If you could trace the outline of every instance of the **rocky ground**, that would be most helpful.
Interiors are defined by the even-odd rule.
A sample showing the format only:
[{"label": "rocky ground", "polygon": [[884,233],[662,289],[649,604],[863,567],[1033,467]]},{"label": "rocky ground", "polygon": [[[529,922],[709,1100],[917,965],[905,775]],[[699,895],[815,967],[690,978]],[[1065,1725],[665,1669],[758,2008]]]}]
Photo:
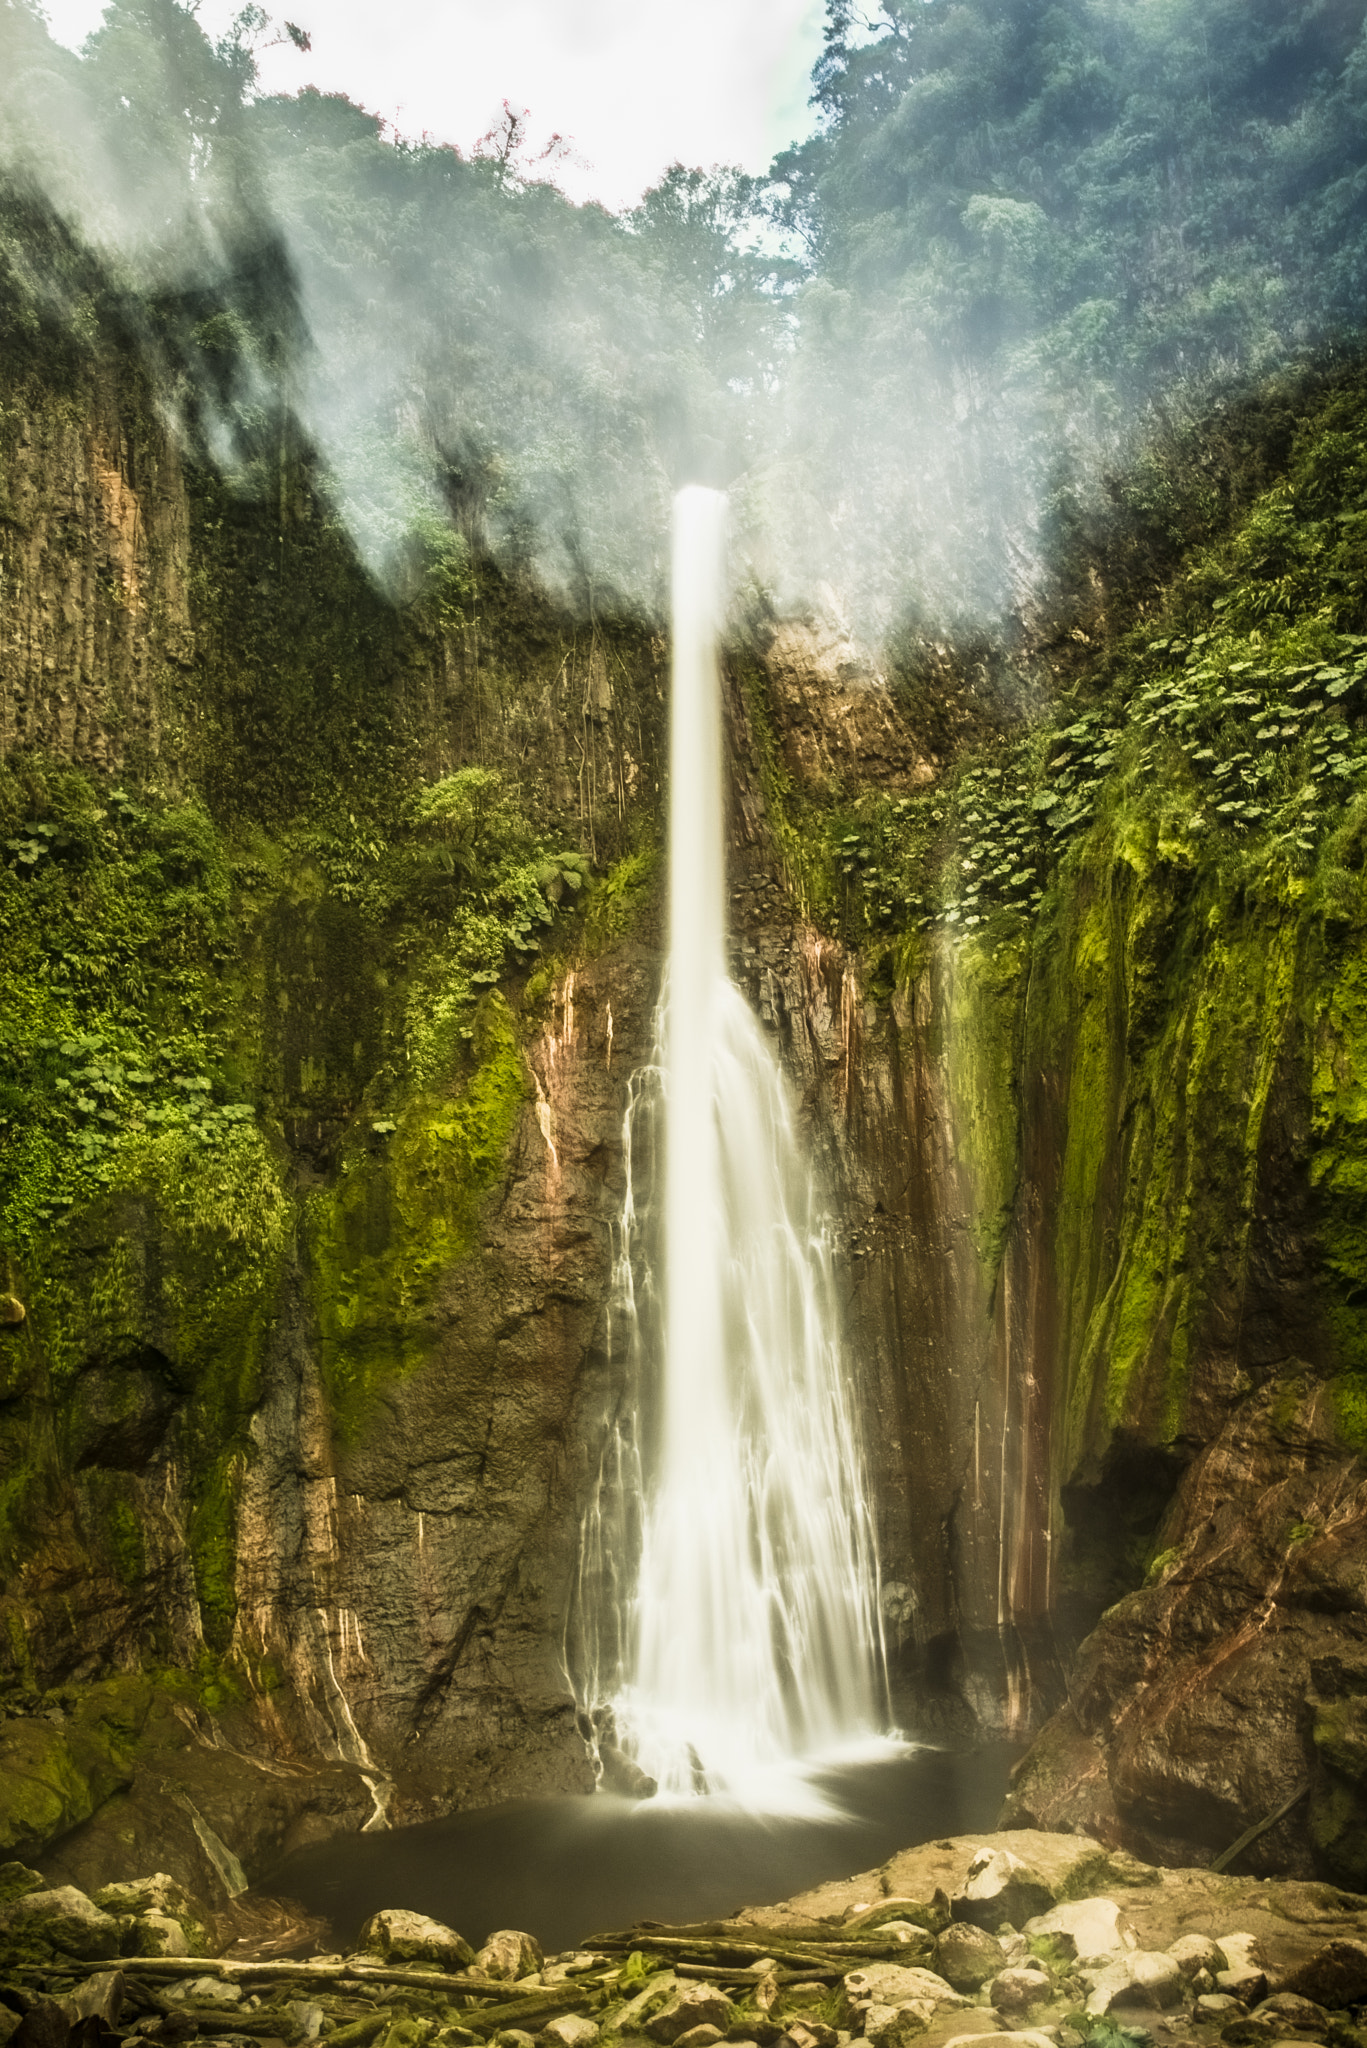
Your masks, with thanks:
[{"label": "rocky ground", "polygon": [[529,1933],[496,1930],[477,1952],[461,1934],[410,1911],[384,1910],[364,1925],[350,1954],[322,1952],[326,1930],[280,1901],[245,1898],[212,1917],[165,1875],[105,1887],[92,1898],[69,1885],[54,1889],[18,1863],[0,1868],[0,2039],[16,2048],[111,2048],[120,2040],[267,2048],[325,2039],[331,2048],[526,2048],[709,2047],[724,2042],[772,2048],[944,2048],[1009,2040],[1024,2048],[1261,2048],[1295,2040],[1367,2048],[1367,1898],[1320,1883],[1223,1877],[1205,1869],[1157,1869],[1089,1838],[1022,1831],[938,1841],[905,1851],[885,1865],[774,1906],[743,1908],[728,1920],[678,1928],[651,1923],[587,1938],[582,1948],[548,1959]]}]

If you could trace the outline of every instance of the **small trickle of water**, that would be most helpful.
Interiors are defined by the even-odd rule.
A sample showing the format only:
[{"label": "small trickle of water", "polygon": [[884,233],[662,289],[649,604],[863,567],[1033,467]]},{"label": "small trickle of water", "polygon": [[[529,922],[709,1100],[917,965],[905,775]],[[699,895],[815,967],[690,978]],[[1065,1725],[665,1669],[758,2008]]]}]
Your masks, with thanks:
[{"label": "small trickle of water", "polygon": [[[874,1741],[887,1722],[875,1544],[839,1334],[827,1229],[794,1123],[789,1090],[750,1008],[726,975],[718,644],[724,497],[693,488],[676,505],[670,831],[670,961],[657,1027],[657,1066],[633,1078],[625,1132],[630,1177],[619,1235],[611,1330],[626,1350],[623,1404],[608,1429],[597,1489],[585,1519],[567,1659],[584,1723],[668,1794],[711,1793],[790,1810],[803,1804],[803,1767]],[[638,1207],[638,1176],[651,1191],[661,1107],[664,1127],[664,1205]]]}]

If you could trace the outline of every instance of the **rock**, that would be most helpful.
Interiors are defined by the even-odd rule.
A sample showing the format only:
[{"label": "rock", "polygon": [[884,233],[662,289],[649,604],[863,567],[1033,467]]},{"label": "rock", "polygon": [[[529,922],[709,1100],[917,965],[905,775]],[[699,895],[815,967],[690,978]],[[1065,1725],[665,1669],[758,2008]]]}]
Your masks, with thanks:
[{"label": "rock", "polygon": [[1193,2009],[1193,2018],[1199,2024],[1226,2024],[1243,2011],[1238,2001],[1222,1992],[1198,1996]]},{"label": "rock", "polygon": [[1367,1943],[1351,1939],[1330,1941],[1305,1963],[1289,1973],[1285,1980],[1285,1988],[1334,2011],[1367,2001]]},{"label": "rock", "polygon": [[877,1938],[881,1941],[893,1941],[900,1947],[922,1947],[929,1948],[932,1944],[932,1939],[926,1928],[914,1922],[902,1919],[891,1919],[878,1922],[876,1929]]},{"label": "rock", "polygon": [[[491,1934],[478,1952],[470,1959],[474,1968],[486,1976],[502,1981],[515,1981],[540,1969],[543,1959],[542,1949],[534,1937],[522,1931],[504,1929]],[[449,1936],[450,1930],[441,1930]]]},{"label": "rock", "polygon": [[1009,1850],[984,1848],[972,1860],[964,1887],[951,1898],[951,1912],[954,1920],[968,1921],[990,1931],[1005,1921],[1018,1928],[1030,1918],[1047,1912],[1057,1894],[1047,1878]]},{"label": "rock", "polygon": [[535,2048],[535,2037],[529,2033],[518,2029],[502,2029],[494,2037],[496,2048]]},{"label": "rock", "polygon": [[[459,1933],[423,1915],[401,1909],[383,1909],[367,1921],[361,1931],[360,1940],[371,1961],[376,1955],[392,1963],[423,1963],[449,1969],[465,1968],[477,1962],[474,1952]],[[489,1975],[512,1976],[514,1972],[488,1970]]]},{"label": "rock", "polygon": [[876,2001],[871,2003],[864,2015],[864,2035],[873,2048],[903,2048],[918,2035],[925,2032],[935,2015],[935,2006],[928,2000],[911,2000],[897,2006],[889,2006]]},{"label": "rock", "polygon": [[121,1970],[94,1973],[68,1994],[65,2002],[72,2010],[73,2021],[94,2018],[102,2020],[112,2027],[116,2026],[123,2008],[125,1995],[125,1983]]},{"label": "rock", "polygon": [[1010,1967],[1000,1972],[991,1985],[991,2003],[996,2010],[1008,2014],[1024,2012],[1030,2007],[1047,2001],[1052,1993],[1052,1980],[1047,1969],[1041,1964],[1034,1963],[1016,1967]]},{"label": "rock", "polygon": [[923,2000],[934,2006],[960,2007],[970,2003],[943,1978],[930,1970],[891,1963],[875,1963],[845,1976],[843,1982],[846,1999],[852,2003],[867,2001],[895,2007],[913,2000]]},{"label": "rock", "polygon": [[32,2005],[10,2037],[13,2048],[67,2048],[71,2032],[71,2025],[64,2003],[51,1999],[40,1999]]},{"label": "rock", "polygon": [[1282,1992],[1263,2000],[1252,2013],[1238,2015],[1222,2028],[1222,2039],[1236,2048],[1257,2048],[1257,2044],[1268,2044],[1285,2038],[1320,2039],[1326,2034],[1331,2024],[1328,2013],[1319,2005],[1293,1993]]},{"label": "rock", "polygon": [[133,1922],[134,1944],[133,1953],[142,1956],[189,1956],[192,1951],[181,1922],[160,1911],[152,1910],[141,1915]]},{"label": "rock", "polygon": [[1119,1927],[1119,1907],[1109,1898],[1093,1898],[1053,1907],[1048,1913],[1034,1917],[1026,1923],[1023,1931],[1026,1936],[1049,1937],[1058,1944],[1062,1954],[1080,1961],[1111,1956],[1124,1947]]},{"label": "rock", "polygon": [[0,1864],[0,1907],[31,1893],[47,1889],[47,1881],[38,1873],[16,1860]]},{"label": "rock", "polygon": [[[793,2022],[787,2030],[787,2039],[793,2044],[793,2048],[837,2048],[840,2037],[836,2029],[808,2016]],[[693,2036],[684,2036],[683,2040],[684,2048],[690,2048]],[[695,2034],[710,2030],[696,2029]]]},{"label": "rock", "polygon": [[938,1938],[935,1949],[935,1969],[955,1990],[964,1993],[975,1992],[1000,1971],[1004,1958],[1002,1945],[996,1937],[970,1922],[953,1923]]},{"label": "rock", "polygon": [[1170,1945],[1168,1950],[1186,1978],[1192,1981],[1204,1971],[1213,1982],[1216,1973],[1229,1967],[1229,1960],[1213,1938],[1194,1932],[1177,1937]]},{"label": "rock", "polygon": [[[703,2024],[692,2027],[686,2034],[680,2036],[675,2048],[714,2048],[714,2044],[725,2038],[720,2028],[710,2024]],[[785,2038],[796,2041],[797,2035],[791,2029]]]},{"label": "rock", "polygon": [[940,2048],[1009,2048],[1035,2048],[1058,2048],[1052,2034],[1038,2030],[1022,2029],[1009,2032],[987,2032],[954,2036],[940,2045]]},{"label": "rock", "polygon": [[1129,1995],[1131,1981],[1128,1958],[1123,1958],[1107,1965],[1097,1972],[1084,1972],[1084,1982],[1089,1986],[1085,2012],[1094,2017],[1102,2017],[1109,2013],[1113,2005],[1120,2003]]},{"label": "rock", "polygon": [[1162,2009],[1182,2003],[1185,1993],[1185,1978],[1177,1961],[1166,1951],[1141,1951],[1131,1952],[1127,1958],[1133,2002]]},{"label": "rock", "polygon": [[[149,1939],[139,1946],[138,1954],[196,1955],[216,1952],[208,1931],[210,1918],[209,1910],[164,1871],[146,1878],[106,1885],[92,1895],[96,1905],[116,1916],[138,1918],[148,1929]],[[166,1930],[167,1921],[175,1923],[186,1945],[180,1948]]]},{"label": "rock", "polygon": [[781,1990],[776,1964],[768,1963],[764,1974],[757,1983],[753,1998],[754,2005],[760,2013],[768,2015],[779,2001]]},{"label": "rock", "polygon": [[241,2003],[244,1993],[240,1984],[219,1977],[205,1976],[188,1981],[176,1983],[167,1987],[163,1994],[168,2001],[180,2004],[195,2004],[219,2007],[235,2007]]},{"label": "rock", "polygon": [[[581,2015],[567,2014],[552,2020],[542,2029],[541,2040],[555,2044],[555,2048],[590,2048],[599,2039],[600,2029],[594,2022]],[[715,2031],[709,2039],[715,2040],[722,2037]]]},{"label": "rock", "polygon": [[0,1910],[0,1938],[10,1932],[29,1942],[35,1939],[66,1953],[88,1960],[111,1960],[119,1954],[121,1932],[118,1922],[73,1885],[28,1893]]},{"label": "rock", "polygon": [[306,2000],[293,2000],[285,2008],[294,2017],[296,2032],[311,2041],[317,2039],[327,2016],[320,2005]]},{"label": "rock", "polygon": [[730,2001],[718,1987],[705,1982],[687,1984],[679,1988],[659,2012],[647,2021],[644,2030],[653,2040],[671,2045],[696,2026],[713,2025],[724,2031],[730,2023],[731,2014]]},{"label": "rock", "polygon": [[1255,1936],[1245,1933],[1233,1933],[1218,1937],[1218,1945],[1226,1957],[1227,1969],[1216,1972],[1216,1983],[1221,1993],[1238,1998],[1243,2005],[1252,2005],[1265,1996],[1267,1989],[1264,1961]]}]

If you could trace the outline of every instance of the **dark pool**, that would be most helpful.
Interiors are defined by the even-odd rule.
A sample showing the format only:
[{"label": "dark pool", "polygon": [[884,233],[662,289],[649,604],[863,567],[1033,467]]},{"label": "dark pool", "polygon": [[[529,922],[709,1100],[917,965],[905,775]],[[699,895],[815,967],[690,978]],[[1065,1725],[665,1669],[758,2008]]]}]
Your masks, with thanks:
[{"label": "dark pool", "polygon": [[343,1946],[370,1913],[389,1906],[420,1911],[456,1928],[476,1943],[501,1926],[528,1929],[550,1953],[645,1918],[673,1922],[724,1916],[746,1905],[776,1902],[813,1885],[878,1865],[901,1848],[944,1835],[992,1828],[1018,1748],[1001,1745],[966,1752],[920,1749],[831,1772],[818,1781],[840,1812],[825,1820],[756,1816],[704,1800],[669,1806],[602,1795],[514,1802],[388,1833],[336,1838],[287,1858],[260,1889],[295,1898],[330,1921]]}]

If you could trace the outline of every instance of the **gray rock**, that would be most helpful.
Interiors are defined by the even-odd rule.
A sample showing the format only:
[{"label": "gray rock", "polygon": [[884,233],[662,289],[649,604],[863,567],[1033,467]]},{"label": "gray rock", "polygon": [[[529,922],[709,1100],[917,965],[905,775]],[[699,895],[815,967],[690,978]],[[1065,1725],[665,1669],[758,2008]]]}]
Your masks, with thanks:
[{"label": "gray rock", "polygon": [[730,2023],[731,2011],[729,1998],[716,1986],[705,1982],[686,1984],[678,1988],[663,2007],[646,2022],[644,2030],[653,2040],[671,2045],[697,2026],[713,2025],[723,2032]]},{"label": "gray rock", "polygon": [[1005,1922],[1019,1928],[1026,1920],[1046,1912],[1054,1902],[1056,1892],[1048,1877],[1005,1848],[984,1848],[971,1860],[964,1888],[951,1899],[951,1915],[956,1920],[969,1921],[990,1931]]},{"label": "gray rock", "polygon": [[920,2034],[925,2032],[935,2017],[937,2009],[931,2001],[918,1998],[892,2007],[876,2001],[870,2004],[864,2014],[864,2035],[872,2048],[904,2048]]},{"label": "gray rock", "polygon": [[970,1922],[953,1923],[940,1934],[935,1946],[935,1970],[957,1991],[963,1993],[976,1992],[1001,1970],[1005,1959],[1001,1943],[996,1937]]},{"label": "gray rock", "polygon": [[1050,1938],[1064,1955],[1082,1961],[1097,1957],[1110,1957],[1124,1948],[1119,1926],[1119,1906],[1111,1899],[1098,1897],[1055,1906],[1048,1912],[1026,1921],[1024,1935]]},{"label": "gray rock", "polygon": [[92,1961],[111,1960],[119,1955],[121,1931],[118,1921],[95,1905],[91,1899],[72,1885],[29,1893],[0,1910],[0,1931],[10,1928],[30,1938],[35,1936],[59,1951]]},{"label": "gray rock", "polygon": [[1193,2010],[1193,2020],[1202,2025],[1227,2023],[1243,2011],[1239,2001],[1223,1993],[1214,1993],[1200,1996],[1196,1999]]},{"label": "gray rock", "polygon": [[543,1959],[542,1949],[534,1937],[524,1931],[504,1929],[492,1933],[471,1960],[475,1969],[486,1976],[503,1981],[516,1981],[540,1969]]},{"label": "gray rock", "polygon": [[[371,1961],[376,1955],[391,1963],[422,1963],[450,1969],[466,1968],[477,1961],[474,1952],[459,1933],[426,1916],[400,1909],[384,1909],[367,1921],[361,1931],[360,1940]],[[489,1971],[491,1975],[508,1973]]]},{"label": "gray rock", "polygon": [[318,2039],[326,2016],[323,2008],[318,2004],[304,2000],[293,2000],[286,2008],[294,2019],[297,2032],[310,2041]]},{"label": "gray rock", "polygon": [[1023,2013],[1033,2006],[1046,2002],[1052,1994],[1052,1980],[1048,1970],[1039,1962],[1004,1969],[992,1982],[990,1995],[993,2008],[1005,2014]]},{"label": "gray rock", "polygon": [[552,2020],[542,2029],[542,2040],[555,2044],[555,2048],[590,2048],[599,2039],[600,2029],[595,2023],[582,2015],[568,2014]]},{"label": "gray rock", "polygon": [[[150,1910],[138,1916],[133,1923],[134,1953],[141,1956],[190,1956],[192,1950],[181,1922],[160,1910]],[[201,1946],[198,1951],[201,1955],[205,1949]]]},{"label": "gray rock", "polygon": [[[711,2024],[701,2024],[691,2028],[688,2032],[678,2038],[675,2048],[714,2048],[714,2044],[726,2038],[720,2028]],[[796,2041],[796,2036],[791,2034],[787,2038]]]},{"label": "gray rock", "polygon": [[1179,1937],[1170,1944],[1168,1950],[1188,1980],[1193,1980],[1204,1971],[1213,1982],[1216,1973],[1229,1967],[1229,1960],[1212,1937],[1197,1933],[1189,1933]]},{"label": "gray rock", "polygon": [[1331,2023],[1328,2014],[1321,2006],[1294,1993],[1282,1992],[1263,2000],[1252,2013],[1238,2015],[1222,2028],[1222,2040],[1231,2044],[1231,2048],[1257,2048],[1257,2044],[1268,2044],[1285,2038],[1320,2039],[1328,2032]]},{"label": "gray rock", "polygon": [[102,2019],[111,2027],[116,2026],[123,2008],[125,1993],[124,1977],[121,1971],[111,1970],[94,1974],[75,1987],[64,2001],[72,2010],[73,2021],[90,2018]]},{"label": "gray rock", "polygon": [[239,1984],[219,1977],[205,1976],[196,1979],[176,1983],[166,1988],[163,1994],[171,2003],[231,2008],[240,2005],[244,1997],[243,1987]]},{"label": "gray rock", "polygon": [[942,1976],[922,1968],[891,1963],[875,1963],[845,1976],[843,1982],[846,1999],[852,2003],[870,2001],[893,2007],[915,2000],[925,2001],[934,2006],[962,2007],[968,2003]]},{"label": "gray rock", "polygon": [[1137,1950],[1126,1957],[1130,1974],[1131,1996],[1134,2003],[1161,2009],[1175,2006],[1184,2001],[1186,1987],[1185,1978],[1177,1961],[1169,1952]]},{"label": "gray rock", "polygon": [[[837,2030],[822,2022],[809,2017],[803,2017],[792,2022],[788,2028],[786,2038],[792,2044],[792,2048],[836,2048],[840,2038]],[[688,2048],[692,2037],[684,2037],[679,2048]]]},{"label": "gray rock", "polygon": [[1367,1943],[1350,1938],[1330,1941],[1305,1963],[1288,1974],[1284,1981],[1286,1989],[1331,2010],[1338,2010],[1367,2000]]}]

